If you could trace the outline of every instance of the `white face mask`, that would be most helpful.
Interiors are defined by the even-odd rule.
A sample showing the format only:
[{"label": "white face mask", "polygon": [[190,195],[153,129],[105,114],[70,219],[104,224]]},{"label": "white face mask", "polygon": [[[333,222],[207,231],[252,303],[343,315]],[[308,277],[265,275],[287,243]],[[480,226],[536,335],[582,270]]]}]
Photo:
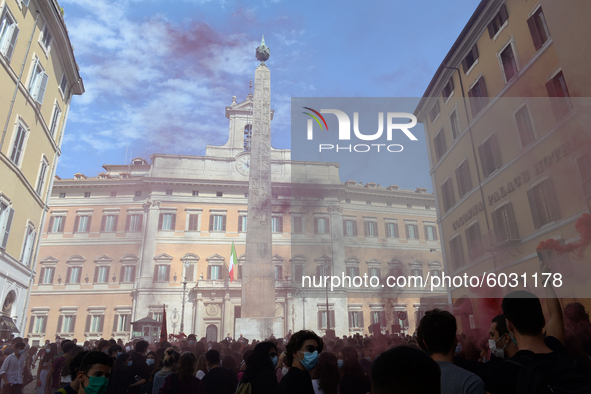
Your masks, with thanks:
[{"label": "white face mask", "polygon": [[506,345],[502,348],[497,348],[496,344],[502,337],[497,340],[491,339],[488,340],[490,349],[492,354],[499,358],[503,359],[505,358],[504,353],[504,348],[508,345]]},{"label": "white face mask", "polygon": [[287,375],[288,371],[289,373],[289,369],[288,367],[284,367],[283,366],[282,371],[283,376]]}]

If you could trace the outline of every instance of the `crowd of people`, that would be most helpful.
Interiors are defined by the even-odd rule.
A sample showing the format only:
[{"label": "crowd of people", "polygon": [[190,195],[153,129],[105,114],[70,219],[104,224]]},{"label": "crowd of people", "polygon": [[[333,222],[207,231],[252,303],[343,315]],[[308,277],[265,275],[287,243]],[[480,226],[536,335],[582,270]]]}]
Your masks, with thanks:
[{"label": "crowd of people", "polygon": [[27,338],[14,338],[3,346],[0,372],[3,394],[20,394],[24,385],[36,383],[36,394],[124,394],[213,394],[256,394],[261,393],[296,394],[470,393],[512,394],[519,393],[591,393],[591,325],[588,314],[580,303],[569,304],[563,311],[556,298],[546,298],[549,320],[545,320],[540,299],[527,291],[515,291],[502,300],[502,314],[492,319],[489,333],[478,330],[458,336],[456,319],[450,312],[438,309],[426,312],[413,336],[396,334],[367,336],[356,335],[330,339],[320,337],[313,331],[303,330],[278,339],[273,336],[262,342],[248,340],[241,336],[236,341],[229,337],[219,342],[208,342],[193,335],[175,343],[163,342],[151,345],[142,339],[125,344],[112,340],[103,340],[78,346],[76,340],[47,341],[42,349],[29,346]]}]

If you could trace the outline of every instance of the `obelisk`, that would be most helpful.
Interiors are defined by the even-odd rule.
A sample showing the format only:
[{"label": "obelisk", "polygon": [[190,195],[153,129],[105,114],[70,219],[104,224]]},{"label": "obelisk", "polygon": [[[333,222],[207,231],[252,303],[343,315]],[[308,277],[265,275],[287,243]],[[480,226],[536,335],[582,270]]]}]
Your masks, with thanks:
[{"label": "obelisk", "polygon": [[255,71],[250,170],[249,182],[246,245],[246,254],[242,274],[242,297],[241,318],[236,320],[237,334],[241,333],[248,339],[265,340],[272,332],[277,333],[278,323],[280,328],[281,319],[275,319],[275,291],[274,268],[272,260],[272,230],[271,226],[272,208],[271,169],[271,142],[270,71],[265,63],[271,54],[265,44],[263,36],[261,44],[256,50],[256,57],[260,62]]}]

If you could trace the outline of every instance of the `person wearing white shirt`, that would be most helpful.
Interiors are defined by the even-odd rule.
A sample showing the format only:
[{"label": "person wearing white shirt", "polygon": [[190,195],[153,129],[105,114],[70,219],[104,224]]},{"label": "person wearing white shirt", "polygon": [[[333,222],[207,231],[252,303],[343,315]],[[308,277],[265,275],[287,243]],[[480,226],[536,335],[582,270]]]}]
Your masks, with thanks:
[{"label": "person wearing white shirt", "polygon": [[3,387],[3,394],[22,394],[23,372],[26,358],[24,354],[25,343],[21,342],[15,345],[15,352],[6,357],[0,369],[0,378],[2,379]]}]

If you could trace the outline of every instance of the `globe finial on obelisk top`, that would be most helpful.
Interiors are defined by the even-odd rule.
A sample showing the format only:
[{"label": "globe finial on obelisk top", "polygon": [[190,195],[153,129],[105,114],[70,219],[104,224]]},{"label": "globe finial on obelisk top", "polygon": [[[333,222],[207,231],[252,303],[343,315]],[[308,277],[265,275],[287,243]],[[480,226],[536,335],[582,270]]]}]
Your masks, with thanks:
[{"label": "globe finial on obelisk top", "polygon": [[261,44],[260,46],[256,48],[256,57],[264,66],[264,62],[268,60],[270,56],[270,49],[265,45],[264,36],[264,34],[262,38]]}]

